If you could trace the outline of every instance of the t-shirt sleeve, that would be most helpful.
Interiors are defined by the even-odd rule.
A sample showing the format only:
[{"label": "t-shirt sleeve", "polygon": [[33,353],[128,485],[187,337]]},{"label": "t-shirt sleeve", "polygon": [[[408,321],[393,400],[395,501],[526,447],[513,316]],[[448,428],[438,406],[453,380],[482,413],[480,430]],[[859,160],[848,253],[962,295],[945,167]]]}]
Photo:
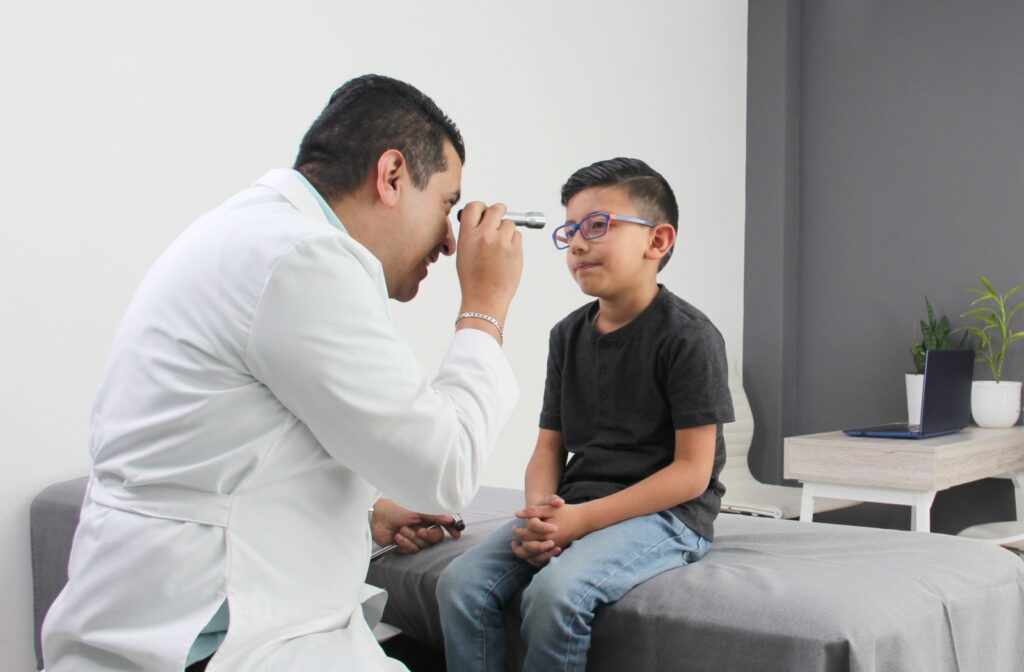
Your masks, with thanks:
[{"label": "t-shirt sleeve", "polygon": [[697,321],[677,337],[669,351],[668,374],[666,385],[674,430],[734,421],[733,405],[728,385],[728,370],[724,342],[718,330],[709,322]]},{"label": "t-shirt sleeve", "polygon": [[557,431],[562,431],[561,412],[562,384],[562,369],[564,362],[564,354],[563,341],[556,327],[551,332],[549,336],[549,347],[543,401],[539,424],[539,428]]}]

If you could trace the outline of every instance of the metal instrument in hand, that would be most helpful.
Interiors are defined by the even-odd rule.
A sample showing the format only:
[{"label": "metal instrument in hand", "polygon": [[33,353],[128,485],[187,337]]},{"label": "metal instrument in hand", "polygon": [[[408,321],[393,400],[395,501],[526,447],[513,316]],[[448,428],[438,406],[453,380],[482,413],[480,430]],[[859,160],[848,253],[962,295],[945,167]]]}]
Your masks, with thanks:
[{"label": "metal instrument in hand", "polygon": [[[506,212],[501,219],[511,220],[518,226],[534,229],[542,229],[546,224],[546,217],[543,213],[533,211],[529,212]],[[457,219],[461,220],[462,208],[457,213]]]},{"label": "metal instrument in hand", "polygon": [[[397,543],[393,543],[371,553],[370,559],[371,561],[392,551],[399,547]],[[466,525],[460,514],[452,514],[454,521],[451,527],[461,532],[465,529]],[[442,525],[435,523],[423,529],[434,529],[442,527]]]}]

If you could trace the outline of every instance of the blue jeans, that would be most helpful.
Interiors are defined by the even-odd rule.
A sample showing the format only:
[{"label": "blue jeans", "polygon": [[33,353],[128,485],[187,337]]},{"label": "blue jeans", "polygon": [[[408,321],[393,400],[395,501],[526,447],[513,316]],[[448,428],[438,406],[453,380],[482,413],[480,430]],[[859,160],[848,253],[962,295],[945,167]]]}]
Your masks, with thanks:
[{"label": "blue jeans", "polygon": [[504,672],[509,664],[501,611],[527,583],[522,596],[522,635],[527,648],[523,668],[526,672],[585,671],[592,623],[597,607],[617,601],[633,587],[661,573],[700,560],[710,543],[668,512],[661,512],[624,521],[574,541],[562,554],[540,570],[516,557],[511,550],[512,527],[523,523],[517,520],[500,528],[447,566],[436,585],[449,672]]}]

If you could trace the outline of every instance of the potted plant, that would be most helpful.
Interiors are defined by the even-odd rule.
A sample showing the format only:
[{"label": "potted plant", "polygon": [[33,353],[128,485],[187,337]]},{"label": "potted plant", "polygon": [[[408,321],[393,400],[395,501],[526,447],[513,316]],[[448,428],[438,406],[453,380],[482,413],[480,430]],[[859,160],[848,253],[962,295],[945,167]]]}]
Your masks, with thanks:
[{"label": "potted plant", "polygon": [[986,363],[990,368],[994,381],[974,381],[972,388],[972,414],[976,423],[983,427],[1010,427],[1017,422],[1021,408],[1021,381],[1002,381],[1003,368],[1007,351],[1012,344],[1024,338],[1024,331],[1013,332],[1010,322],[1024,304],[1020,303],[1011,308],[1007,305],[1007,299],[1022,289],[1024,285],[1017,285],[1002,295],[985,276],[978,276],[984,289],[969,289],[979,296],[970,304],[977,307],[962,314],[961,317],[971,317],[980,322],[981,326],[965,327],[965,331],[977,340],[977,361]]},{"label": "potted plant", "polygon": [[[962,348],[966,339],[966,333],[957,346],[952,343],[952,331],[946,316],[936,319],[933,307],[925,295],[927,315],[927,321],[919,320],[921,336],[920,340],[913,340],[910,349],[914,364],[914,373],[906,374],[906,383],[908,418],[908,424],[919,424],[920,420],[921,400],[926,354],[928,350]],[[915,325],[915,336],[917,330]]]}]

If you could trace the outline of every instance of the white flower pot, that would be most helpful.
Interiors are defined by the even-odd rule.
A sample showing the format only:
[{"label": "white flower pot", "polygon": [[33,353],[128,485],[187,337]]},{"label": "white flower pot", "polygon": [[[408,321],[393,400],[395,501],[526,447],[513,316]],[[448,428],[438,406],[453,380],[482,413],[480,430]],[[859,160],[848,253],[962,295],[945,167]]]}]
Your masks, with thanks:
[{"label": "white flower pot", "polygon": [[1012,426],[1017,422],[1021,409],[1021,393],[1022,383],[1017,381],[974,381],[972,385],[971,405],[972,413],[975,422],[979,427],[998,428],[1004,428]]},{"label": "white flower pot", "polygon": [[920,423],[920,416],[924,375],[915,373],[905,375],[908,419],[908,424],[915,425]]}]

